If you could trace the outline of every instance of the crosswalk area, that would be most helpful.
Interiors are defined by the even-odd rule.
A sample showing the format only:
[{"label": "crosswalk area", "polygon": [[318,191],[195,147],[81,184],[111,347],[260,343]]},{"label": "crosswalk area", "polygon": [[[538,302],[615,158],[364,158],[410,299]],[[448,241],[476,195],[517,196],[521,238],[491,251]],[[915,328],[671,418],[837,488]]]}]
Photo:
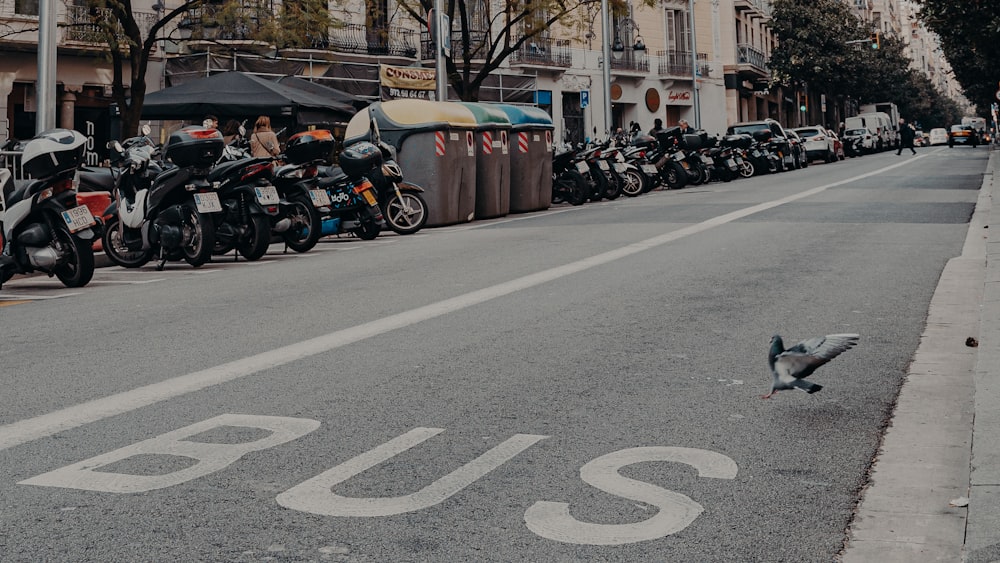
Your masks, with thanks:
[{"label": "crosswalk area", "polygon": [[[115,286],[153,284],[178,276],[197,276],[208,275],[233,268],[263,267],[287,260],[308,259],[332,252],[356,250],[395,243],[399,239],[395,237],[380,238],[370,241],[363,241],[351,238],[322,238],[315,247],[306,253],[286,252],[282,244],[273,244],[265,256],[256,261],[250,262],[239,256],[234,251],[223,255],[214,256],[210,262],[199,268],[193,268],[184,261],[168,261],[160,271],[156,269],[156,260],[140,268],[128,269],[113,265],[97,268],[91,281],[83,288],[67,288],[55,277],[50,277],[44,274],[17,275],[0,287],[0,307],[23,304],[43,300],[57,299],[77,296],[95,288]],[[98,264],[107,264],[107,260],[102,254],[97,257]]]}]

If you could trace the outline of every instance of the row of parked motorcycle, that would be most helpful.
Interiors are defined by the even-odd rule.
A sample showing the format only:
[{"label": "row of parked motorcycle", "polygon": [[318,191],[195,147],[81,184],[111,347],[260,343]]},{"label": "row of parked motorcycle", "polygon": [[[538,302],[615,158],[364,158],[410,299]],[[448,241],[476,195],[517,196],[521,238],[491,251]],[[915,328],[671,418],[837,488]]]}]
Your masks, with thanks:
[{"label": "row of parked motorcycle", "polygon": [[631,138],[620,138],[578,146],[564,145],[553,151],[553,202],[577,205],[602,199],[614,199],[621,196],[635,197],[656,188],[677,189],[718,180],[723,182],[802,167],[802,163],[787,151],[787,145],[766,131],[749,134],[710,136],[705,132],[685,133],[677,126],[648,135],[633,130]]},{"label": "row of parked motorcycle", "polygon": [[[185,261],[195,267],[234,250],[247,260],[260,260],[274,241],[293,251],[303,253],[314,247],[322,236],[349,233],[365,240],[375,239],[385,226],[400,234],[414,234],[426,224],[427,210],[421,187],[404,180],[392,146],[380,140],[374,120],[368,140],[351,143],[338,154],[336,167],[331,164],[337,142],[329,130],[304,131],[288,138],[283,155],[255,159],[249,154],[244,131],[227,144],[218,129],[190,126],[172,133],[164,147],[151,141],[147,124],[137,136],[110,144],[111,167],[91,168],[82,165],[87,139],[77,131],[56,128],[39,134],[24,145],[20,166],[31,179],[15,184],[9,170],[0,168],[0,225],[2,229],[0,260],[0,286],[14,275],[38,271],[56,276],[66,287],[82,287],[92,279],[95,265],[93,245],[99,239],[108,258],[120,266],[137,269],[155,259],[159,270],[169,261]],[[77,201],[77,191],[110,192],[110,205],[98,216]]]}]

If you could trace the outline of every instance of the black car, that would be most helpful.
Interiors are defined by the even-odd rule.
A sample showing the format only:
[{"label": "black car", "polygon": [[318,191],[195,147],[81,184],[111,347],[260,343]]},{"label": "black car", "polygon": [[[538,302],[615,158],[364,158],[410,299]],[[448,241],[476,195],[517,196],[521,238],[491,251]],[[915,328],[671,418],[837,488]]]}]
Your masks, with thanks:
[{"label": "black car", "polygon": [[800,154],[801,150],[799,143],[793,141],[778,121],[771,119],[737,123],[728,127],[727,135],[749,134],[759,139],[761,134],[769,134],[775,150],[781,158],[784,169],[799,168],[806,155]]}]

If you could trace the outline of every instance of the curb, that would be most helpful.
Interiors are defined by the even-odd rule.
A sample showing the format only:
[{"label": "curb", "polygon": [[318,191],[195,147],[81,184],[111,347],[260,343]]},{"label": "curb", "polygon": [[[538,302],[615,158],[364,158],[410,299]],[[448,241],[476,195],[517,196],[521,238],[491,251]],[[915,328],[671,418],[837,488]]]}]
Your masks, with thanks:
[{"label": "curb", "polygon": [[[890,423],[872,465],[869,482],[863,493],[848,531],[848,540],[838,560],[845,562],[890,562],[933,561],[952,562],[962,560],[967,547],[967,531],[987,524],[968,502],[975,458],[974,432],[996,429],[979,428],[980,391],[976,375],[984,368],[980,348],[967,346],[966,339],[973,336],[983,341],[1000,332],[1000,285],[996,286],[996,323],[981,322],[987,276],[988,237],[1000,237],[1000,233],[984,235],[992,217],[993,169],[998,153],[991,154],[961,255],[947,262],[931,301],[924,332],[907,372]],[[1000,486],[980,491],[980,497],[997,493],[993,498],[1000,501]],[[995,525],[982,535],[998,534],[999,526]],[[1000,445],[1000,436],[981,447]],[[1000,283],[1000,265],[991,278]],[[1000,244],[993,244],[992,249],[1000,259]],[[1000,405],[1000,399],[993,399],[988,405]],[[1000,458],[991,467],[1000,470]],[[993,345],[1000,359],[1000,345]]]}]

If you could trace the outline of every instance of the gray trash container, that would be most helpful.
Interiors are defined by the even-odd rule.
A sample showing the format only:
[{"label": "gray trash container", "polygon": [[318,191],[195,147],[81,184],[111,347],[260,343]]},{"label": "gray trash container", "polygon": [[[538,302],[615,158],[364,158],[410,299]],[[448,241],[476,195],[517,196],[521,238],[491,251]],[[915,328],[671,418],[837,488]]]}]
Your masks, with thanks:
[{"label": "gray trash container", "polygon": [[414,183],[424,188],[424,198],[428,207],[427,227],[432,227],[472,221],[475,215],[476,203],[476,148],[474,136],[477,123],[471,111],[459,103],[407,99],[377,102],[355,115],[348,124],[345,135],[345,144],[369,139],[370,130],[370,115],[374,115],[382,140],[396,147],[398,161],[406,181]]},{"label": "gray trash container", "polygon": [[509,136],[511,125],[506,113],[493,105],[469,102],[462,102],[473,114],[477,122],[475,137],[477,165],[476,164],[477,181],[475,218],[480,219],[504,216],[510,212],[510,175]]},{"label": "gray trash container", "polygon": [[512,126],[510,138],[511,179],[510,212],[515,213],[542,210],[550,208],[552,196],[552,137],[554,127],[551,118],[544,110],[530,106],[517,106],[506,104],[493,104],[507,114]]}]

